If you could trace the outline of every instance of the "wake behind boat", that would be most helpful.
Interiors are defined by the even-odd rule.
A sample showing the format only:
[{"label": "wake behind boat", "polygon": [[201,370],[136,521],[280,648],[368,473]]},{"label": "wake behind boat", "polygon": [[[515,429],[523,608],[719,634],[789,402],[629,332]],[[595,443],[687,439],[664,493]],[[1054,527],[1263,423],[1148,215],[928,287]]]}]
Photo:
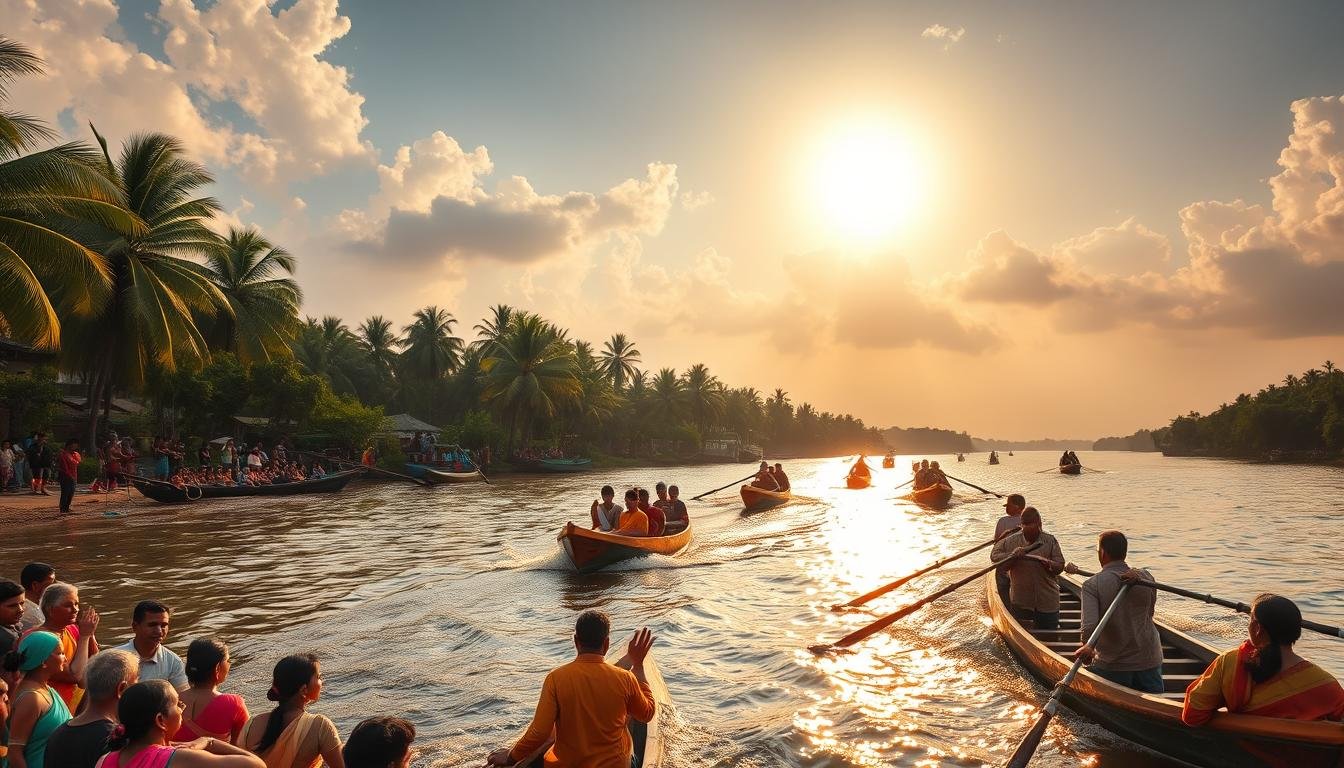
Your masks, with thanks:
[{"label": "wake behind boat", "polygon": [[336,492],[342,490],[352,479],[364,473],[362,469],[351,469],[329,474],[324,477],[308,480],[257,485],[189,485],[179,488],[169,483],[134,477],[131,481],[141,494],[161,503],[183,503],[205,499],[265,496],[284,496]]},{"label": "wake behind boat", "polygon": [[641,536],[628,536],[581,527],[569,521],[557,536],[557,541],[579,573],[590,573],[619,562],[652,554],[675,555],[685,549],[692,539],[692,526],[688,523],[684,530],[668,536],[645,537]]},{"label": "wake behind boat", "polygon": [[[1162,642],[1164,693],[1157,695],[1144,693],[1111,682],[1083,668],[1063,695],[1065,705],[1117,734],[1170,757],[1196,765],[1212,767],[1290,765],[1301,768],[1344,765],[1344,724],[1322,720],[1313,721],[1263,717],[1219,711],[1208,724],[1197,728],[1184,725],[1180,718],[1185,689],[1216,657],[1220,651],[1159,621],[1155,621]],[[1071,668],[1073,652],[1081,645],[1081,584],[1067,577],[1060,577],[1060,628],[1056,630],[1027,629],[1014,618],[999,596],[992,573],[985,578],[989,614],[994,627],[1025,670],[1047,687],[1053,686]]]}]

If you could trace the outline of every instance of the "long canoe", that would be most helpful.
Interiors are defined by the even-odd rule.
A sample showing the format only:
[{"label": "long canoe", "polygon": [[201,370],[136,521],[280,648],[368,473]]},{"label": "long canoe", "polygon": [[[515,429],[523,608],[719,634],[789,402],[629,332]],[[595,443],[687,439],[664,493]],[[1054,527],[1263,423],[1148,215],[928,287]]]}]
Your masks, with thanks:
[{"label": "long canoe", "polygon": [[181,489],[163,482],[135,479],[131,481],[142,495],[162,503],[184,503],[204,499],[267,496],[282,496],[336,492],[342,490],[349,481],[363,473],[363,469],[353,469],[329,474],[321,478],[310,480],[254,486],[221,485],[188,485]]},{"label": "long canoe", "polygon": [[771,491],[749,485],[742,485],[740,490],[745,512],[755,512],[775,507],[788,502],[791,498],[791,490]]},{"label": "long canoe", "polygon": [[[672,700],[656,660],[656,647],[645,657],[644,672],[657,708],[653,718],[647,725],[631,719],[628,723],[635,759],[633,763],[634,768],[662,768],[666,752],[666,738],[664,723],[672,720]],[[517,763],[518,768],[544,768],[544,756],[554,743],[550,740],[530,756]],[[628,669],[630,665],[626,656],[629,639],[618,645],[613,644],[606,662]]]},{"label": "long canoe", "polygon": [[949,485],[941,484],[936,484],[912,491],[911,496],[916,503],[926,507],[941,508],[948,504],[953,494],[953,490]]},{"label": "long canoe", "polygon": [[[1176,759],[1210,768],[1282,766],[1306,768],[1344,765],[1344,724],[1325,721],[1303,721],[1218,712],[1208,724],[1198,728],[1187,727],[1179,720],[1185,689],[1219,654],[1218,650],[1170,626],[1160,619],[1156,622],[1163,645],[1164,694],[1145,694],[1111,682],[1082,668],[1063,697],[1066,706],[1121,736]],[[1061,611],[1059,630],[1025,629],[1001,602],[992,573],[985,580],[990,618],[1012,653],[1031,675],[1049,688],[1062,678],[1072,664],[1072,654],[1081,644],[1081,584],[1066,577],[1060,580]]]},{"label": "long canoe", "polygon": [[871,475],[857,474],[851,474],[846,477],[846,484],[849,489],[861,489],[869,487],[871,483]]},{"label": "long canoe", "polygon": [[648,537],[632,537],[594,530],[568,522],[557,537],[557,541],[580,573],[589,573],[621,561],[653,554],[674,555],[686,548],[692,537],[692,528],[690,524],[683,530],[670,536]]},{"label": "long canoe", "polygon": [[1082,466],[1079,464],[1068,464],[1064,465],[1060,465],[1059,470],[1060,474],[1077,475],[1081,473]]}]

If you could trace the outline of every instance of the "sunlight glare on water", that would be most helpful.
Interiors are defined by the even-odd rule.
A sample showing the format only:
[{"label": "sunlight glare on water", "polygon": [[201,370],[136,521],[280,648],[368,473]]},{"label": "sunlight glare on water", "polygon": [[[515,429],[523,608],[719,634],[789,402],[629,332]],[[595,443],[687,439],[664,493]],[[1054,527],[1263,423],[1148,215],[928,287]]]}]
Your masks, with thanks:
[{"label": "sunlight glare on water", "polygon": [[[255,712],[264,707],[271,665],[286,653],[309,649],[321,656],[326,684],[316,708],[334,718],[342,733],[370,714],[402,714],[418,724],[419,767],[479,766],[488,750],[508,744],[528,724],[544,673],[572,657],[572,619],[584,608],[606,609],[621,643],[640,624],[656,632],[655,653],[674,700],[670,766],[976,766],[1002,763],[1032,721],[1047,692],[1027,678],[987,623],[979,581],[927,606],[845,652],[818,656],[809,651],[986,566],[986,550],[920,577],[852,612],[833,613],[833,606],[990,537],[1003,502],[959,485],[949,510],[924,510],[903,498],[910,459],[903,456],[892,471],[872,459],[874,486],[857,492],[844,488],[845,459],[784,461],[794,481],[795,500],[781,508],[743,516],[735,487],[690,504],[697,536],[683,555],[628,562],[604,573],[577,576],[556,547],[555,534],[566,520],[583,521],[598,486],[678,482],[687,498],[747,473],[743,465],[617,470],[562,477],[496,477],[492,483],[429,488],[358,483],[336,496],[162,508],[135,504],[122,519],[79,518],[20,527],[0,543],[0,566],[11,579],[30,558],[52,562],[104,616],[98,634],[104,646],[126,639],[133,602],[151,596],[175,606],[170,646],[181,653],[191,638],[214,632],[231,644],[236,666],[222,690],[242,694]],[[1131,564],[1150,568],[1158,579],[1238,600],[1272,589],[1297,599],[1307,617],[1330,624],[1344,623],[1344,586],[1334,565],[1344,532],[1344,474],[1333,468],[1267,466],[1122,453],[1081,453],[1084,464],[1108,472],[1071,477],[1034,471],[1055,465],[1057,454],[1021,452],[993,468],[977,453],[963,464],[938,456],[950,473],[1003,493],[1024,492],[1071,560],[1091,570],[1097,532],[1118,527],[1131,535]],[[1161,759],[1066,711],[1055,719],[1034,763],[1043,766],[1155,766]],[[1246,620],[1232,611],[1163,594],[1157,608],[1177,626],[1226,648],[1241,641]],[[1299,651],[1337,673],[1344,672],[1344,644],[1308,632]]]}]

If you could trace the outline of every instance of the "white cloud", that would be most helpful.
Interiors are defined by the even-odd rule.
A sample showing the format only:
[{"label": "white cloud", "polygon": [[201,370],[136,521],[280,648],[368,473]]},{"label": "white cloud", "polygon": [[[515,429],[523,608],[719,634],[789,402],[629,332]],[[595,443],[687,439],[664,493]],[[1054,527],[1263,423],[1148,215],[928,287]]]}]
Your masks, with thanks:
[{"label": "white cloud", "polygon": [[921,38],[934,40],[943,43],[944,51],[961,41],[966,31],[964,27],[952,28],[935,22],[921,32]]},{"label": "white cloud", "polygon": [[680,199],[681,208],[689,212],[694,211],[713,203],[715,199],[711,193],[707,191],[693,191],[687,190],[681,194]]},{"label": "white cloud", "polygon": [[[278,188],[288,182],[318,176],[345,162],[370,162],[373,148],[358,137],[367,121],[362,114],[363,97],[351,90],[346,70],[320,60],[321,53],[349,30],[349,21],[337,13],[335,0],[300,0],[278,13],[256,0],[219,0],[202,12],[187,0],[164,0],[155,21],[164,33],[165,61],[149,55],[124,38],[117,24],[118,6],[109,0],[0,0],[0,26],[8,36],[30,47],[47,62],[47,77],[24,79],[14,86],[12,99],[24,109],[54,124],[58,116],[69,110],[83,139],[86,122],[93,121],[113,142],[137,132],[160,131],[180,137],[196,157],[216,167],[236,167],[252,182]],[[212,113],[212,103],[229,101],[245,114],[249,122],[239,126]]]}]

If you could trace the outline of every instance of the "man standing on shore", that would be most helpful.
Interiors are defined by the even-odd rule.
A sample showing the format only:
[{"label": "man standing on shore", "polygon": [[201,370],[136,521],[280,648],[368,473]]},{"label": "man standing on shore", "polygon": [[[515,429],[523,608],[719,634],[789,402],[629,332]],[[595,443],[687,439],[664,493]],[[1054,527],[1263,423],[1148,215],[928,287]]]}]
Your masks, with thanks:
[{"label": "man standing on shore", "polygon": [[28,451],[28,462],[32,473],[31,490],[32,494],[50,495],[45,486],[50,472],[52,460],[52,452],[47,440],[45,433],[38,432]]},{"label": "man standing on shore", "polygon": [[78,440],[72,438],[66,442],[58,457],[58,481],[60,488],[59,514],[63,515],[72,513],[70,507],[73,499],[78,476],[78,471],[82,458],[80,453]]}]

